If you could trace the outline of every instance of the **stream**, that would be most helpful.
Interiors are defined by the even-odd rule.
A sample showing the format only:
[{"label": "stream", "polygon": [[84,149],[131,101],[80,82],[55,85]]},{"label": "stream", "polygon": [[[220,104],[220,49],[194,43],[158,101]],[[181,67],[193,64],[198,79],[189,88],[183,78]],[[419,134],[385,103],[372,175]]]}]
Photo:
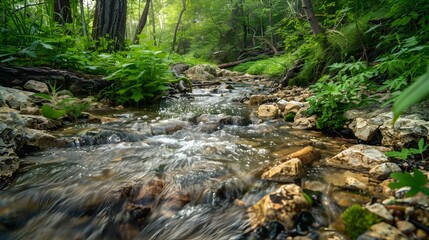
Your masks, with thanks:
[{"label": "stream", "polygon": [[[281,119],[260,122],[250,115],[254,109],[239,100],[253,91],[249,86],[235,85],[233,90],[211,91],[207,89],[194,90],[194,96],[169,98],[158,105],[147,108],[92,112],[107,117],[116,117],[121,120],[102,124],[82,123],[52,133],[59,136],[74,139],[74,145],[67,148],[56,148],[31,154],[21,159],[21,168],[10,185],[0,191],[0,239],[264,239],[263,235],[247,232],[249,225],[246,213],[247,209],[261,199],[264,195],[278,188],[278,183],[260,180],[260,174],[263,169],[281,155],[287,154],[309,145],[321,151],[322,159],[306,169],[306,174],[300,183],[303,188],[319,191],[320,207],[313,207],[311,213],[318,227],[311,230],[315,240],[321,230],[338,220],[343,208],[337,204],[332,195],[335,190],[331,182],[335,181],[337,170],[323,166],[323,160],[340,152],[343,147],[353,144],[350,140],[328,136],[316,131],[297,130]],[[282,233],[291,236],[300,234],[299,229],[294,233]],[[344,198],[354,199],[345,193]],[[368,201],[368,197],[364,196],[362,202]]]}]

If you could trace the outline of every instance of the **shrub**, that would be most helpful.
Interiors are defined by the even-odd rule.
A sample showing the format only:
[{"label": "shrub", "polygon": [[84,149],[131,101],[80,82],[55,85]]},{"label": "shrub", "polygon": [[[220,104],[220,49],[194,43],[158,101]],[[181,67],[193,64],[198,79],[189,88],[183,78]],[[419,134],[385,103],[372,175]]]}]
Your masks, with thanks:
[{"label": "shrub", "polygon": [[134,46],[131,50],[125,53],[116,53],[111,55],[105,54],[103,56],[111,65],[106,67],[110,75],[104,78],[113,82],[110,87],[105,93],[109,98],[113,99],[116,103],[125,104],[130,104],[133,102],[137,104],[141,103],[143,101],[152,101],[155,97],[159,96],[164,92],[169,89],[168,86],[172,81],[173,77],[168,65],[166,53],[158,51],[147,50],[139,46]]},{"label": "shrub", "polygon": [[331,71],[337,73],[332,78],[327,75],[324,76],[315,84],[311,88],[314,93],[314,95],[309,98],[310,107],[308,110],[308,114],[316,114],[318,117],[316,124],[318,129],[335,129],[342,128],[346,120],[344,113],[349,110],[363,105],[369,102],[368,93],[372,91],[372,84],[366,80],[372,77],[375,73],[368,70],[368,66],[364,63],[359,61],[351,63],[338,63],[330,66]]}]

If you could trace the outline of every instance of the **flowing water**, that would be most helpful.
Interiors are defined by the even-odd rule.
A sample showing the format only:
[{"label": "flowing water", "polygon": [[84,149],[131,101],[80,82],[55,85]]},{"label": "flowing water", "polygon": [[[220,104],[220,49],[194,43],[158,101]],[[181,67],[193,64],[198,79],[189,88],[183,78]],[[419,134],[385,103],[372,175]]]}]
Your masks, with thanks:
[{"label": "flowing water", "polygon": [[[250,116],[253,109],[238,100],[251,92],[250,87],[236,86],[234,90],[211,94],[206,90],[197,90],[195,97],[170,98],[155,107],[96,113],[119,117],[122,121],[103,124],[81,124],[54,133],[61,136],[74,139],[74,144],[68,148],[56,148],[32,154],[23,158],[21,168],[11,184],[0,192],[0,239],[245,239],[250,237],[243,234],[249,225],[245,210],[279,185],[275,183],[259,180],[261,169],[272,161],[282,152],[292,152],[304,146],[311,145],[322,151],[322,158],[335,155],[346,141],[325,136],[318,132],[293,130],[289,124],[279,121],[258,123]],[[313,216],[321,227],[327,226],[338,217],[339,208],[324,194],[321,208],[312,210]],[[324,178],[330,170],[317,165],[307,170],[303,183],[312,184],[321,183],[323,192],[330,188],[324,183]]]}]

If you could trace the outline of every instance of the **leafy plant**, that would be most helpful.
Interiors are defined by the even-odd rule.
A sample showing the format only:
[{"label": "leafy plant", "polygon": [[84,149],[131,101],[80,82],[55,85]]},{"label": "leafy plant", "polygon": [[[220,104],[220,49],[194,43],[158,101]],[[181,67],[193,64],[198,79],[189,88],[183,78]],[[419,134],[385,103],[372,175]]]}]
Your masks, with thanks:
[{"label": "leafy plant", "polygon": [[344,116],[344,113],[349,110],[363,105],[369,102],[368,94],[372,89],[371,84],[366,80],[373,76],[375,72],[367,71],[367,66],[362,62],[358,61],[353,63],[341,63],[330,65],[331,70],[335,71],[336,75],[331,78],[327,75],[324,76],[315,84],[311,88],[314,94],[315,95],[309,98],[310,107],[307,112],[309,114],[317,114],[318,118],[316,123],[318,128],[337,129],[343,127],[346,120]]},{"label": "leafy plant", "polygon": [[52,107],[48,105],[44,104],[41,109],[42,113],[43,116],[47,118],[56,120],[61,118],[62,117],[66,114],[66,111],[64,110],[57,110]]},{"label": "leafy plant", "polygon": [[401,173],[392,173],[391,172],[390,177],[397,180],[397,182],[390,183],[388,186],[392,189],[398,189],[404,187],[408,187],[411,189],[406,193],[405,197],[410,197],[414,196],[419,192],[421,192],[429,196],[429,189],[426,185],[428,180],[427,181],[427,176],[424,175],[421,171],[416,168],[415,168],[412,176],[411,174],[407,172]]},{"label": "leafy plant", "polygon": [[58,95],[58,89],[55,82],[53,85],[49,84],[51,91],[51,95],[43,93],[38,93],[34,94],[34,96],[42,98],[49,101],[51,103],[42,105],[42,115],[47,118],[52,119],[58,119],[66,115],[76,121],[83,111],[87,110],[89,107],[89,102],[81,102],[77,99],[73,97],[69,97],[65,99],[61,99]]},{"label": "leafy plant", "polygon": [[133,102],[138,103],[144,100],[150,100],[168,90],[168,86],[172,81],[172,75],[166,60],[166,53],[159,51],[153,51],[144,49],[141,47],[136,46],[127,53],[117,53],[113,55],[103,55],[108,60],[114,62],[114,65],[106,66],[110,75],[104,78],[113,82],[112,86],[110,88],[105,94],[118,103],[122,104],[126,103],[129,104]]},{"label": "leafy plant", "polygon": [[378,216],[364,208],[358,205],[353,205],[344,211],[341,218],[345,226],[345,230],[347,234],[351,239],[355,239],[369,229],[373,225],[382,221],[382,218]]}]

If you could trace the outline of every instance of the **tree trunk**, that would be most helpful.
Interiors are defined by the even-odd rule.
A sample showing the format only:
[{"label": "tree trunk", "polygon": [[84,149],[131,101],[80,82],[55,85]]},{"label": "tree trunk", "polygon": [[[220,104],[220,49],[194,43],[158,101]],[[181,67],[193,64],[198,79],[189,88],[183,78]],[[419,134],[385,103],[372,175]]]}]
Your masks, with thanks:
[{"label": "tree trunk", "polygon": [[151,4],[151,0],[146,0],[145,8],[144,8],[143,12],[139,21],[139,23],[134,36],[133,41],[134,44],[138,44],[139,43],[139,39],[138,36],[142,31],[146,24],[149,11],[149,8]]},{"label": "tree trunk", "polygon": [[123,50],[125,47],[126,21],[127,0],[96,0],[96,7],[94,17],[93,27],[93,31],[92,36],[94,40],[98,40],[100,38],[108,38],[108,40],[113,40],[108,45],[106,50],[111,51]]},{"label": "tree trunk", "polygon": [[171,51],[173,52],[175,51],[175,47],[177,39],[177,34],[181,21],[183,15],[186,10],[187,4],[186,5],[186,0],[182,0],[182,9],[179,15],[179,17],[175,27],[175,29],[173,37],[172,47]]},{"label": "tree trunk", "polygon": [[86,22],[85,18],[85,14],[83,0],[79,0],[79,4],[81,16],[82,30],[83,36],[87,36]]},{"label": "tree trunk", "polygon": [[317,35],[318,34],[321,32],[321,29],[319,24],[313,11],[311,0],[302,0],[302,6],[304,10],[311,27],[313,34]]},{"label": "tree trunk", "polygon": [[72,15],[71,11],[70,2],[69,0],[55,0],[54,3],[54,20],[58,23],[62,25],[63,25],[66,23],[72,23]]},{"label": "tree trunk", "polygon": [[156,37],[156,33],[155,18],[155,16],[154,9],[153,4],[154,6],[153,1],[151,5],[150,4],[151,8],[151,16],[152,26],[153,38],[154,42],[154,46],[157,46]]}]

